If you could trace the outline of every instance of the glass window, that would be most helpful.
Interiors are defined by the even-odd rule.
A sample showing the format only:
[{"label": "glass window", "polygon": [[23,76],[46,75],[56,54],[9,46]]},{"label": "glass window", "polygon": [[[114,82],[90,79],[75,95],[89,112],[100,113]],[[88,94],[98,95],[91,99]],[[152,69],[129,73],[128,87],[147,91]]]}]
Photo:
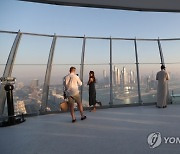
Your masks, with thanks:
[{"label": "glass window", "polygon": [[24,113],[36,113],[39,111],[42,101],[41,103],[42,97],[42,91],[47,64],[52,38],[48,37],[32,36],[26,35],[22,35],[21,41],[19,46],[14,65],[12,75],[14,78],[15,76],[17,80],[14,92],[14,102],[15,110],[19,113],[23,112]]},{"label": "glass window", "polygon": [[86,106],[89,106],[89,95],[88,90],[89,92],[89,87],[87,84],[89,77],[89,73],[90,71],[94,71],[96,79],[96,85],[95,83],[96,89],[96,99],[102,103],[102,105],[109,105],[110,95],[110,90],[109,77],[110,79],[109,70],[109,64],[110,46],[110,41],[108,40],[91,39],[87,39],[86,42],[85,58],[84,73],[84,82],[83,97],[83,101],[86,102]]},{"label": "glass window", "polygon": [[15,34],[8,34],[0,33],[0,77],[2,77],[4,72],[5,67],[9,54],[16,36]]},{"label": "glass window", "polygon": [[64,101],[63,92],[63,77],[70,73],[69,72],[70,67],[72,66],[76,67],[76,72],[80,77],[80,67],[81,59],[82,45],[83,39],[69,38],[57,38],[53,61],[51,76],[49,91],[48,103],[47,106],[50,111],[56,111],[60,110],[59,104]]},{"label": "glass window", "polygon": [[143,103],[157,102],[156,98],[157,88],[156,74],[159,70],[160,72],[160,57],[159,53],[158,42],[156,41],[137,41],[137,46],[139,61],[140,74],[140,78],[141,94]]},{"label": "glass window", "polygon": [[115,40],[114,39],[112,43],[113,51],[112,55],[113,59],[113,95],[114,101],[113,99],[114,104],[125,104],[138,103],[138,96],[137,81],[137,77],[135,61],[135,56],[134,41]]},{"label": "glass window", "polygon": [[161,41],[161,44],[163,52],[165,62],[166,66],[166,70],[167,70],[170,76],[169,85],[169,92],[172,93],[176,94],[180,94],[180,57],[180,40],[174,40],[170,41]]}]

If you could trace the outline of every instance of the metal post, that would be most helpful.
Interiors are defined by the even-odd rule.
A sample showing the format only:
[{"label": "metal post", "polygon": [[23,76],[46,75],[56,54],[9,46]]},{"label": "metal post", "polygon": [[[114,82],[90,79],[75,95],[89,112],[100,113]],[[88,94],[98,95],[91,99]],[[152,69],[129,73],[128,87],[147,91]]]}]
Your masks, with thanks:
[{"label": "metal post", "polygon": [[[16,34],[16,37],[12,46],[8,59],[6,63],[5,69],[4,72],[3,77],[9,77],[11,76],[14,63],[18,48],[21,38],[22,34],[19,29],[17,36]],[[4,89],[4,85],[1,85],[0,90],[0,115],[2,115],[4,111],[4,109],[6,98],[6,93]]]},{"label": "metal post", "polygon": [[109,104],[112,105],[113,105],[113,90],[112,77],[112,38],[110,38],[110,100]]},{"label": "metal post", "polygon": [[137,77],[138,89],[139,103],[142,104],[143,104],[143,102],[141,96],[140,82],[139,69],[139,64],[138,57],[137,46],[136,39],[134,40],[135,50],[136,63]]},{"label": "metal post", "polygon": [[[82,50],[81,59],[81,63],[80,74],[80,78],[83,84],[84,70],[84,66],[85,52],[86,38],[84,35],[83,41]],[[83,87],[83,85],[82,83],[81,90],[81,103],[82,101]]]},{"label": "metal post", "polygon": [[56,38],[57,39],[56,35],[54,35],[52,42],[50,51],[47,65],[45,77],[43,89],[42,102],[41,107],[41,111],[46,111],[46,109],[48,101],[49,89],[50,81],[52,66],[53,59],[56,42]]},{"label": "metal post", "polygon": [[158,39],[158,44],[160,56],[162,66],[163,65],[166,64],[164,62],[164,58],[161,45],[159,38]]}]

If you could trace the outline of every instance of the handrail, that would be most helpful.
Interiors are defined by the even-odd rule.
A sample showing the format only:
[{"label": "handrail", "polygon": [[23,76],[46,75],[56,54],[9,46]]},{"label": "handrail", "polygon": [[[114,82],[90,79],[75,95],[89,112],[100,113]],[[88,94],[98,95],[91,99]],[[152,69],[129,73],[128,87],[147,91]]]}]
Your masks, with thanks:
[{"label": "handrail", "polygon": [[[122,64],[127,65],[133,65],[137,63],[133,62],[135,63],[129,63],[125,62],[123,63],[111,63],[114,65],[124,65]],[[109,65],[109,63],[96,63],[86,64],[86,63],[83,65]],[[68,63],[70,64],[51,64],[54,65],[76,65],[74,66],[78,65],[82,65],[79,63],[80,64],[75,63],[77,64],[73,63]],[[41,66],[46,65],[48,64],[43,63],[45,64],[13,64],[16,65],[36,65],[34,66],[39,65],[43,65]],[[161,64],[159,63],[151,63],[147,62],[149,63],[146,63],[142,62],[144,63],[139,62],[139,64],[144,64],[142,65],[146,64],[144,65],[155,64]],[[180,62],[166,62],[166,64],[180,64]],[[0,65],[7,65],[2,63],[1,63]]]},{"label": "handrail", "polygon": [[[109,39],[116,40],[132,41],[134,41],[135,39],[135,38],[129,38],[113,37],[104,37],[90,36],[86,36],[86,39],[98,39],[111,40]],[[174,41],[177,40],[175,41],[179,40],[180,42],[180,38],[166,38],[162,39],[158,38],[160,39],[156,38],[137,38],[136,37],[136,41],[159,41],[157,40],[164,41]],[[53,34],[45,34],[35,33],[25,32],[21,32],[21,34],[28,35],[37,36],[52,37],[55,35]],[[56,35],[57,38],[75,38],[82,39],[85,37],[83,36],[74,36],[60,35]],[[7,33],[12,34],[16,34],[19,32],[11,31],[0,30],[0,33]]]}]

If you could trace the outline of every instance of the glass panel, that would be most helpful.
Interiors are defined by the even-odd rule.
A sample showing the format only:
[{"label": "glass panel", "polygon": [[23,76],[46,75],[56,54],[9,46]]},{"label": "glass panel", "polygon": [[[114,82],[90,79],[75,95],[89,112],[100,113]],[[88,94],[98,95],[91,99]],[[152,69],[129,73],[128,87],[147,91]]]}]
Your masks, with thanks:
[{"label": "glass panel", "polygon": [[84,101],[87,106],[89,105],[89,88],[87,85],[87,84],[89,77],[89,71],[94,71],[96,79],[96,100],[102,102],[102,105],[109,105],[110,96],[109,79],[110,78],[109,73],[109,61],[110,49],[109,44],[110,46],[110,41],[108,40],[88,39],[86,42],[85,60],[84,73],[84,80],[83,99]]},{"label": "glass panel", "polygon": [[42,89],[44,82],[45,72],[46,70],[49,53],[52,40],[52,38],[48,37],[39,37],[35,36],[23,35],[21,40],[15,61],[14,67],[13,69],[12,76],[17,78],[16,86],[14,92],[14,101],[15,111],[18,113],[22,112],[30,114],[33,113],[37,113],[40,108],[42,96]]},{"label": "glass panel", "polygon": [[166,64],[166,70],[169,74],[170,76],[170,80],[168,81],[169,87],[169,91],[170,95],[179,95],[180,93],[180,73],[178,69],[179,68],[180,68],[180,66],[179,66],[180,64],[170,64]]},{"label": "glass panel", "polygon": [[105,40],[91,39],[87,39],[86,43],[85,60],[85,64],[109,64],[110,49],[109,44],[110,46],[110,42],[109,40]]},{"label": "glass panel", "polygon": [[16,34],[15,36],[15,34],[8,34],[0,33],[0,76],[1,78],[4,72],[5,66],[5,65],[7,61],[11,48],[15,39]]},{"label": "glass panel", "polygon": [[[4,76],[3,75],[7,60],[11,49],[16,36],[17,35],[13,34],[0,33],[0,77]],[[7,103],[5,103],[4,114],[7,115]]]},{"label": "glass panel", "polygon": [[113,91],[114,101],[113,99],[114,104],[125,104],[138,103],[138,96],[137,81],[137,77],[135,61],[134,41],[127,41],[117,40],[113,40],[113,45],[112,43],[113,49]]},{"label": "glass panel", "polygon": [[4,72],[5,66],[5,64],[0,64],[0,77],[2,77]]},{"label": "glass panel", "polygon": [[48,106],[49,111],[56,111],[60,110],[59,106],[60,102],[62,102],[64,101],[63,94],[63,79],[68,73],[69,75],[69,68],[72,66],[76,67],[76,72],[79,76],[80,74],[80,66],[81,60],[82,44],[83,40],[82,39],[62,38],[58,38],[56,44],[54,55],[53,64],[52,68],[50,84],[48,102]]},{"label": "glass panel", "polygon": [[140,64],[141,63],[147,63],[145,64],[150,63],[158,63],[159,65],[160,61],[160,57],[159,53],[158,42],[156,41],[137,41],[138,58]]},{"label": "glass panel", "polygon": [[113,94],[114,98],[113,103],[116,104],[127,104],[138,103],[138,92],[137,81],[136,70],[136,66],[131,64],[115,64],[113,68]]},{"label": "glass panel", "polygon": [[82,39],[68,38],[58,38],[56,44],[55,51],[54,55],[53,64],[79,64],[81,63],[81,59],[82,45],[83,41]]},{"label": "glass panel", "polygon": [[92,69],[94,71],[96,80],[95,86],[96,90],[96,99],[99,103],[99,100],[102,104],[103,105],[109,105],[110,95],[110,86],[109,77],[110,79],[109,70],[109,65],[98,65],[88,64],[90,65],[85,65],[84,70],[84,81],[83,96],[83,100],[84,106],[89,106],[89,86],[87,85],[89,77],[89,73]]},{"label": "glass panel", "polygon": [[[42,91],[49,53],[52,41],[52,37],[43,37],[23,35],[20,44],[16,58],[12,75],[17,78],[14,93],[15,107],[17,112],[31,113],[38,112],[41,104]],[[135,58],[134,41],[114,40],[112,41],[113,73],[113,100],[114,104],[123,104],[138,103],[137,76],[136,71]],[[48,106],[49,111],[55,111],[59,110],[59,104],[63,99],[63,91],[62,89],[63,77],[69,73],[69,68],[74,65],[77,69],[77,72],[80,76],[80,68],[83,39],[62,38],[58,38],[56,44],[51,77],[48,101]],[[110,42],[109,40],[91,39],[87,39],[86,43],[84,72],[83,95],[83,106],[89,106],[88,86],[87,85],[89,71],[94,70],[97,81],[96,86],[97,100],[102,102],[103,105],[108,105],[110,97],[109,66]],[[160,59],[158,45],[157,41],[137,41],[137,45],[140,71],[140,82],[142,99],[144,103],[152,102],[156,102],[156,92],[157,82],[155,79],[156,74],[160,69]],[[180,67],[180,62],[179,60],[180,40],[174,41],[161,41],[161,43],[167,70],[170,75],[169,87],[170,93],[180,94],[180,71],[178,71]],[[0,34],[0,52],[2,56],[0,58],[0,75],[2,76],[7,59],[16,35],[12,34]]]},{"label": "glass panel", "polygon": [[143,103],[147,103],[156,102],[157,100],[157,96],[156,98],[157,92],[157,88],[156,73],[161,70],[159,69],[160,65],[161,64],[140,64],[139,67],[141,72],[142,72],[140,76],[141,92],[142,99]]},{"label": "glass panel", "polygon": [[140,72],[140,76],[141,90],[141,94],[143,103],[145,103],[156,102],[157,84],[157,82],[155,78],[156,74],[160,69],[160,61],[159,50],[157,41],[137,41],[137,45],[139,60],[140,66],[139,64]]},{"label": "glass panel", "polygon": [[113,40],[112,43],[112,47],[113,51],[112,53],[113,57],[112,55],[113,59],[113,63],[120,63],[127,64],[125,63],[135,64],[136,60],[135,62],[135,52],[134,41],[127,41],[117,40]]},{"label": "glass panel", "polygon": [[173,92],[175,94],[180,94],[180,58],[179,60],[180,54],[180,40],[174,40],[172,41],[161,41],[161,44],[163,52],[165,62],[166,66],[166,70],[168,71],[170,75],[169,86],[169,92],[171,93]]}]

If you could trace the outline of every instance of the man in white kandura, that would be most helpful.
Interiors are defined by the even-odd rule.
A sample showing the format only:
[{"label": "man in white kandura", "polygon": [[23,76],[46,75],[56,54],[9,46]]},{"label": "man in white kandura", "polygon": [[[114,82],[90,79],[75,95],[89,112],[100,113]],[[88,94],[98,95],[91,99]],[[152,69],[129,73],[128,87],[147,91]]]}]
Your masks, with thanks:
[{"label": "man in white kandura", "polygon": [[79,92],[78,87],[82,85],[82,83],[80,79],[76,74],[76,69],[75,67],[71,67],[70,70],[70,74],[68,74],[68,75],[64,77],[63,86],[64,84],[64,98],[67,98],[68,99],[68,103],[70,110],[72,118],[72,121],[73,123],[76,122],[76,119],[74,111],[74,103],[76,102],[78,106],[81,116],[81,120],[87,119],[86,118],[86,117],[83,113],[83,108]]},{"label": "man in white kandura", "polygon": [[165,108],[167,107],[167,103],[169,99],[168,81],[170,78],[168,73],[165,69],[165,67],[163,64],[161,67],[161,71],[158,72],[156,76],[156,80],[158,80],[157,93],[157,107],[160,108]]}]

